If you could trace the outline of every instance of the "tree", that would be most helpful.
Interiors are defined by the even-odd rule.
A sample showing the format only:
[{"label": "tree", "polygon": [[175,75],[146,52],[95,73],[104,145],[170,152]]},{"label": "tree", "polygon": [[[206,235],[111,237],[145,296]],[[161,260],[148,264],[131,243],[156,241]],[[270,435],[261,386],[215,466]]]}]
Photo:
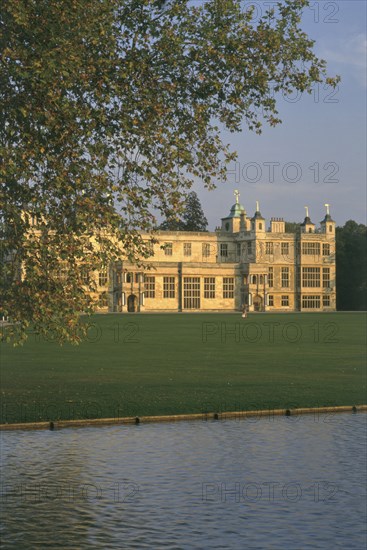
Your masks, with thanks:
[{"label": "tree", "polygon": [[367,307],[367,286],[366,282],[367,264],[367,227],[362,224],[357,224],[354,220],[348,220],[343,227],[336,227],[336,277],[337,299],[337,310],[355,310],[366,311]]},{"label": "tree", "polygon": [[207,231],[208,222],[205,216],[199,199],[195,191],[189,193],[184,203],[184,207],[182,215],[182,218],[166,220],[160,225],[160,229],[188,231]]},{"label": "tree", "polygon": [[52,326],[58,340],[79,341],[77,327],[80,312],[92,311],[93,306],[82,280],[80,263],[84,272],[100,269],[122,255],[131,261],[146,261],[150,250],[140,231],[151,232],[156,225],[154,210],[167,219],[177,212],[194,179],[198,177],[209,190],[218,178],[225,180],[225,166],[236,156],[221,139],[218,123],[232,132],[240,130],[243,121],[250,130],[260,133],[263,122],[274,125],[280,122],[273,93],[312,92],[312,84],[324,81],[334,87],[339,79],[325,78],[325,63],[313,54],[313,43],[300,28],[301,14],[308,0],[286,0],[254,22],[252,9],[242,8],[240,0],[211,0],[192,4],[187,0],[171,0],[165,3],[148,0],[8,0],[2,7],[0,15],[1,37],[0,107],[2,114],[0,141],[2,196],[1,242],[3,259],[2,286],[3,310],[14,322],[15,338],[23,338],[30,323],[42,334]]},{"label": "tree", "polygon": [[183,212],[184,230],[187,231],[207,231],[208,222],[205,216],[201,206],[200,200],[195,192],[191,192],[188,196],[184,213]]}]

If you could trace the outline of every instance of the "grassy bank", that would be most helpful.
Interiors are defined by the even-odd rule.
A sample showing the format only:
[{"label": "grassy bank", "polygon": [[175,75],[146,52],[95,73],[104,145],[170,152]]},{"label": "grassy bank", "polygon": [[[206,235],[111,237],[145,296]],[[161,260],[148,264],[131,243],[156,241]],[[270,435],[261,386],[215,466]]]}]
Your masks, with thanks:
[{"label": "grassy bank", "polygon": [[251,314],[245,321],[237,314],[153,314],[99,315],[92,318],[87,341],[76,347],[69,345],[59,346],[52,342],[52,333],[47,340],[31,333],[28,342],[20,349],[1,343],[1,378],[2,406],[1,423],[31,422],[52,420],[194,413],[242,410],[348,405],[358,405],[366,402],[366,377],[365,364],[366,342],[366,315],[358,313],[332,313],[323,314]]}]

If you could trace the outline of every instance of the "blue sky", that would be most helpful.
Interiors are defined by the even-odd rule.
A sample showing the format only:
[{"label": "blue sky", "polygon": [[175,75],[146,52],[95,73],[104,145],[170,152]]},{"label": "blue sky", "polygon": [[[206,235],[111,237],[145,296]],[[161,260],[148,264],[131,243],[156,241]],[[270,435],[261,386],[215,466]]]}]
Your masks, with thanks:
[{"label": "blue sky", "polygon": [[[312,1],[304,13],[303,28],[316,42],[314,51],[328,62],[328,75],[333,76],[339,74],[342,80],[336,93],[322,87],[316,88],[312,96],[294,97],[292,101],[280,97],[278,107],[283,123],[275,128],[265,127],[261,137],[251,133],[245,128],[241,134],[224,134],[224,139],[238,151],[238,164],[229,165],[230,172],[228,182],[218,182],[216,190],[208,192],[199,182],[194,189],[199,195],[211,231],[227,213],[234,202],[233,190],[238,189],[241,195],[240,201],[251,216],[255,209],[255,201],[259,200],[261,213],[268,221],[272,216],[281,217],[289,221],[302,221],[305,214],[304,205],[309,207],[312,221],[317,224],[323,218],[325,210],[324,203],[329,203],[332,215],[339,226],[349,219],[366,224],[366,0],[347,0],[325,1]],[[247,3],[255,4],[258,10],[266,9],[266,0]]]}]

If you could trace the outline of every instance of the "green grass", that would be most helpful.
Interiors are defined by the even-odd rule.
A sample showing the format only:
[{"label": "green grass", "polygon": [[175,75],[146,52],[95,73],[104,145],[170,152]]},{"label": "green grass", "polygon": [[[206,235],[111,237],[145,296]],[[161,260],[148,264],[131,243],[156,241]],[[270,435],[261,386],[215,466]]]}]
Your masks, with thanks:
[{"label": "green grass", "polygon": [[366,314],[341,312],[325,314],[252,314],[244,321],[239,314],[147,314],[97,315],[90,321],[97,325],[89,330],[89,340],[76,347],[69,345],[60,346],[30,333],[28,342],[22,347],[14,348],[8,344],[1,343],[1,359],[2,423],[125,416],[160,415],[258,409],[347,405],[358,405],[366,402],[365,342]]}]

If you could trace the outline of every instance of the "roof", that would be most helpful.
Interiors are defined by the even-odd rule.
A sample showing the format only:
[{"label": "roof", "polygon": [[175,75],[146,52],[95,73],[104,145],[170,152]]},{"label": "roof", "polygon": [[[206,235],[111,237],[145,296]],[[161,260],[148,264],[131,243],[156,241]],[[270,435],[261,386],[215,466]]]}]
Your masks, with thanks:
[{"label": "roof", "polygon": [[302,224],[300,224],[301,226],[308,225],[314,225],[309,216],[306,216]]},{"label": "roof", "polygon": [[246,214],[245,208],[240,203],[235,203],[231,208],[230,210],[230,214],[225,218],[222,219],[234,218],[238,218],[242,215],[240,214]]},{"label": "roof", "polygon": [[254,215],[252,219],[253,220],[258,219],[265,220],[265,218],[261,215],[260,211],[257,210]]},{"label": "roof", "polygon": [[324,218],[320,223],[333,222],[335,223],[333,219],[331,218],[330,214],[326,214]]}]

